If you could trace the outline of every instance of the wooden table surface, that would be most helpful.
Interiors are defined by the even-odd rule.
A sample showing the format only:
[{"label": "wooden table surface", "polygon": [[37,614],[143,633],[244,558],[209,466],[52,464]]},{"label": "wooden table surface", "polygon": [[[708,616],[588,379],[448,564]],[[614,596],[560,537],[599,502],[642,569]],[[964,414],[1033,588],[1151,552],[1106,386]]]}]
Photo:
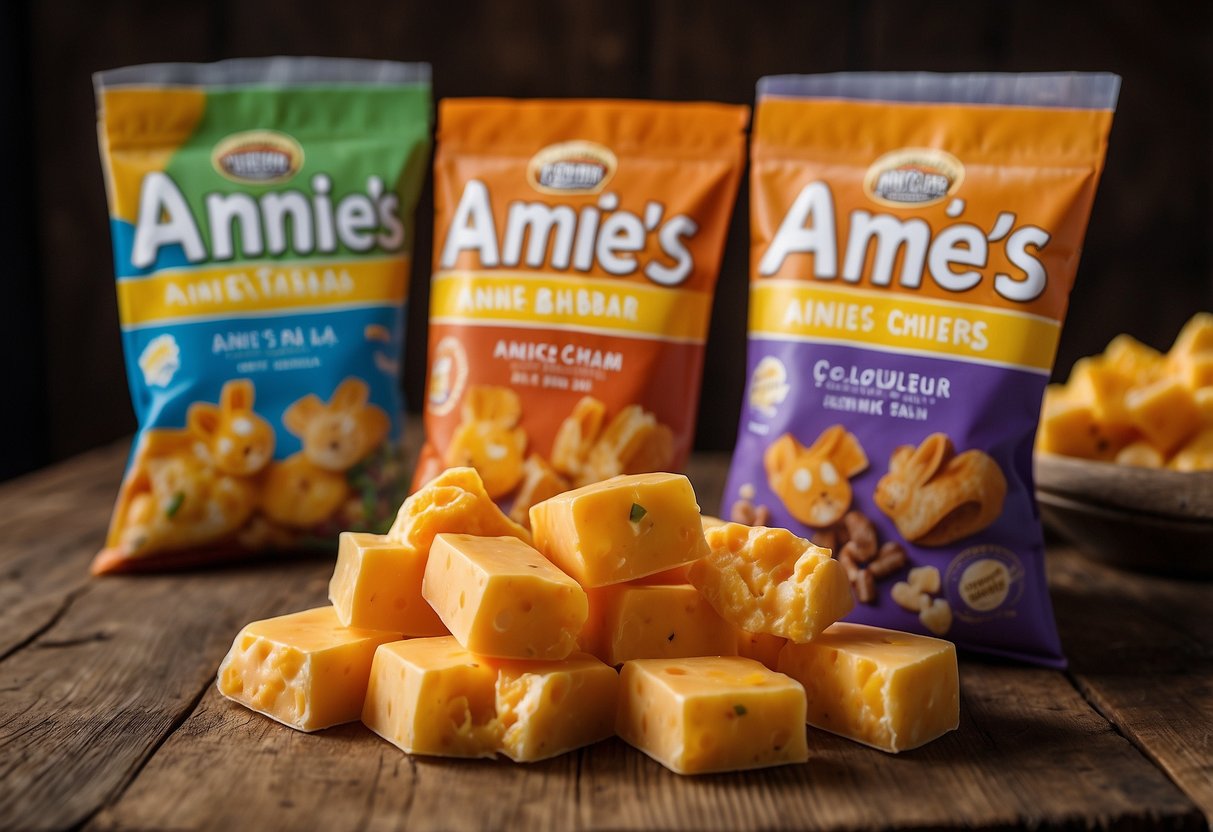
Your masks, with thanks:
[{"label": "wooden table surface", "polygon": [[[8,829],[363,829],[667,829],[806,828],[810,829],[1071,827],[1090,828],[1206,829],[1213,816],[1213,585],[1129,575],[1090,563],[1063,546],[1048,554],[1054,605],[1072,669],[1060,672],[963,655],[961,729],[915,752],[892,756],[810,729],[810,762],[750,773],[683,778],[672,774],[616,739],[534,765],[409,757],[355,724],[305,736],[220,698],[213,683],[219,661],[244,622],[324,603],[331,560],[316,559],[165,575],[91,579],[86,568],[104,533],[126,452],[122,443],[0,486],[0,827]],[[706,508],[717,504],[727,457],[703,454],[688,471]]]}]

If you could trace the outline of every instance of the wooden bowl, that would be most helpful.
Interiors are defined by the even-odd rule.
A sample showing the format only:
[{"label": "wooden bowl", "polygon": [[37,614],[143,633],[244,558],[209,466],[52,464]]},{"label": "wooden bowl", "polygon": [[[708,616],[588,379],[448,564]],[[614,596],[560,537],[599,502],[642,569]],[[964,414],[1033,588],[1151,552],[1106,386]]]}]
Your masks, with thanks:
[{"label": "wooden bowl", "polygon": [[1175,576],[1213,578],[1213,472],[1183,472],[1144,468],[1042,454],[1035,455],[1037,497],[1043,521],[1090,558],[1126,569]]}]

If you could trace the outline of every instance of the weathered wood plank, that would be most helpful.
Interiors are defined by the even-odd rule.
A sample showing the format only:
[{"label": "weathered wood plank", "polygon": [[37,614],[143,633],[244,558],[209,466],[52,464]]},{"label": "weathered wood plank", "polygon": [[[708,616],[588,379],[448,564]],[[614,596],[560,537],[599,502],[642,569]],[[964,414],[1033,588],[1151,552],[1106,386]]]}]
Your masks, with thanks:
[{"label": "weathered wood plank", "polygon": [[580,806],[580,820],[586,828],[638,829],[661,828],[731,829],[746,828],[869,829],[888,828],[985,828],[1018,825],[1053,827],[1069,825],[1099,828],[1199,828],[1202,820],[1189,802],[1084,702],[1060,674],[1049,671],[967,661],[962,670],[963,697],[961,730],[917,751],[893,757],[817,731],[810,731],[811,759],[807,765],[746,774],[680,779],[644,758],[620,747],[604,746],[602,753],[586,755],[580,793],[595,796]]},{"label": "weathered wood plank", "polygon": [[43,631],[89,583],[88,563],[103,542],[128,445],[124,441],[84,455],[78,459],[14,481],[0,490],[0,587],[0,659]]},{"label": "weathered wood plank", "polygon": [[192,573],[187,579],[177,576],[114,578],[92,581],[50,628],[0,664],[0,817],[9,828],[58,829],[81,823],[118,794],[168,734],[191,712],[235,633],[247,620],[301,608],[321,601],[329,569],[326,563],[307,561]]},{"label": "weathered wood plank", "polygon": [[1059,629],[1071,661],[1071,677],[1089,701],[1187,793],[1213,825],[1213,583],[1170,579],[1122,572],[1084,559],[1070,548],[1052,551],[1050,562]]},{"label": "weathered wood plank", "polygon": [[225,700],[209,689],[196,711],[160,750],[120,800],[96,818],[93,829],[359,828],[364,829],[570,829],[573,824],[578,756],[574,754],[526,767],[491,761],[446,760],[408,757],[358,725],[348,725],[311,735],[299,734]]}]

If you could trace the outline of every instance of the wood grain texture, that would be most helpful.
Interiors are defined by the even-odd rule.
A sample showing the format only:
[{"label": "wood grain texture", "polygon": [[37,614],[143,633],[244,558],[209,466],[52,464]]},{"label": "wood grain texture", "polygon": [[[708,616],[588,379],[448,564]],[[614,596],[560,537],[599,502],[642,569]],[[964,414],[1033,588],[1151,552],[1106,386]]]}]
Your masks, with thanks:
[{"label": "wood grain texture", "polygon": [[1085,560],[1072,550],[1055,550],[1051,556],[1051,578],[1060,632],[1071,661],[1071,674],[1079,690],[1114,725],[1164,771],[1202,810],[1213,826],[1213,583],[1128,574]]}]

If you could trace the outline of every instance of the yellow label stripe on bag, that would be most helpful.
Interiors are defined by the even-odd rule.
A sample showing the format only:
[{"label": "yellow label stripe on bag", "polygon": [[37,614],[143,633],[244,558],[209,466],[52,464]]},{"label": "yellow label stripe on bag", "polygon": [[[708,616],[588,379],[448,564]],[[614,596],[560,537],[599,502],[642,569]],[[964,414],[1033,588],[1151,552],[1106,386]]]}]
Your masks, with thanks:
[{"label": "yellow label stripe on bag", "polygon": [[583,277],[565,277],[536,273],[447,271],[434,274],[431,293],[431,319],[438,322],[487,323],[525,327],[548,326],[637,337],[700,343],[705,339],[710,317],[712,297],[709,293],[648,285],[638,282]]},{"label": "yellow label stripe on bag", "polygon": [[187,270],[162,271],[147,277],[122,279],[118,283],[118,301],[125,327],[129,329],[166,322],[220,315],[232,315],[339,306],[368,305],[378,303],[401,303],[406,297],[409,258],[400,255],[383,258],[339,261],[260,262]]},{"label": "yellow label stripe on bag", "polygon": [[851,343],[880,350],[893,348],[950,358],[985,362],[1047,372],[1052,368],[1060,333],[1060,322],[1031,314],[910,296],[906,294],[845,288],[841,289],[803,281],[773,280],[753,282],[751,290],[749,324],[752,336]]}]

